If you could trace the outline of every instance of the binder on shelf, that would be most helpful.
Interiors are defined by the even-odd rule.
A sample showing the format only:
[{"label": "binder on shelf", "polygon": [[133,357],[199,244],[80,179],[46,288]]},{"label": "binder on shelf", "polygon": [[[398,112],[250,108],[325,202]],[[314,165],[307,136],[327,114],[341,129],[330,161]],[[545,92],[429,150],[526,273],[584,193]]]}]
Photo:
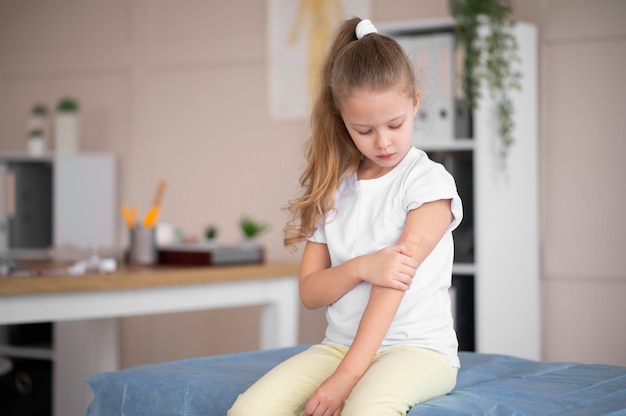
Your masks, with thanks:
[{"label": "binder on shelf", "polygon": [[420,95],[420,104],[416,118],[413,144],[418,147],[423,144],[434,145],[441,145],[453,142],[455,135],[455,67],[454,36],[452,32],[444,32],[407,36],[399,36],[395,38],[405,50],[413,63]]}]

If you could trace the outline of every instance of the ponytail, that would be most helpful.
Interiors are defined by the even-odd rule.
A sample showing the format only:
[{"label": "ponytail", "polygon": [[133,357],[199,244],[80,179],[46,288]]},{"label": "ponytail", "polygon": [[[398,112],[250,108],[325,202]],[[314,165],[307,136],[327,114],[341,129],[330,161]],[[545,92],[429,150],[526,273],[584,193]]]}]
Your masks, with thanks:
[{"label": "ponytail", "polygon": [[342,100],[348,97],[356,88],[367,88],[378,91],[395,87],[400,85],[411,98],[415,93],[415,78],[411,62],[396,41],[386,36],[377,34],[371,25],[358,40],[356,30],[361,19],[353,18],[345,21],[340,25],[321,65],[318,84],[310,120],[311,134],[306,146],[305,153],[307,164],[300,178],[300,184],[303,190],[302,195],[289,202],[287,209],[289,216],[285,230],[284,244],[289,247],[312,236],[318,224],[323,224],[326,218],[335,208],[335,197],[340,181],[357,170],[362,156],[348,132],[342,119],[340,105]]}]

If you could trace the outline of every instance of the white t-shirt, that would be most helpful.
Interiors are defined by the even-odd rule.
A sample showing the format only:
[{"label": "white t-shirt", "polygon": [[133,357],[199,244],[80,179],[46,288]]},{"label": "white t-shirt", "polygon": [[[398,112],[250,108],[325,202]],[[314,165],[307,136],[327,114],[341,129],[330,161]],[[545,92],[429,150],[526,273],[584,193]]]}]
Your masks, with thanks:
[{"label": "white t-shirt", "polygon": [[[417,271],[410,288],[405,294],[398,311],[378,351],[382,351],[397,346],[415,346],[433,350],[441,354],[453,367],[459,367],[457,338],[454,330],[448,290],[451,284],[453,253],[452,231],[462,219],[462,207],[453,178],[441,165],[430,160],[424,152],[412,147],[402,161],[388,173],[379,178],[368,180],[358,180],[355,172],[340,183],[335,202],[336,211],[328,217],[325,225],[319,225],[310,241],[327,244],[332,266],[337,266],[354,257],[374,252],[397,243],[401,235],[408,212],[427,202],[450,198],[453,218],[448,230],[429,256],[423,261]],[[369,299],[371,284],[362,282],[326,308],[327,328],[323,343],[348,348],[354,339],[362,315]]]}]

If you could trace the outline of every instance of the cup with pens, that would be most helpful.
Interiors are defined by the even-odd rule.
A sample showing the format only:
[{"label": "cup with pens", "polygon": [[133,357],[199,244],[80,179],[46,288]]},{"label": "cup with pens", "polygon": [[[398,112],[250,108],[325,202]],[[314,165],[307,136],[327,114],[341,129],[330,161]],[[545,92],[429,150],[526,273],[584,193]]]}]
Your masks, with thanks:
[{"label": "cup with pens", "polygon": [[157,222],[160,212],[161,202],[166,185],[165,181],[161,181],[157,190],[152,206],[140,221],[137,208],[133,206],[123,205],[121,209],[122,216],[129,228],[130,233],[129,250],[129,254],[128,259],[130,264],[146,265],[150,265],[157,262],[156,227]]}]

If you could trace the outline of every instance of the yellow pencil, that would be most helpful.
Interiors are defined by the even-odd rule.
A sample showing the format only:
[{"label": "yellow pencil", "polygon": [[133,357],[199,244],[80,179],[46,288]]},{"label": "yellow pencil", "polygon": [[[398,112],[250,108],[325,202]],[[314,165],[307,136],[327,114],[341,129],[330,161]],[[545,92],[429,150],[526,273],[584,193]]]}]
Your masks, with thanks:
[{"label": "yellow pencil", "polygon": [[166,181],[162,180],[159,184],[151,209],[147,213],[144,218],[143,223],[144,228],[150,228],[155,226],[157,220],[160,213],[160,207],[163,196],[166,186]]}]

